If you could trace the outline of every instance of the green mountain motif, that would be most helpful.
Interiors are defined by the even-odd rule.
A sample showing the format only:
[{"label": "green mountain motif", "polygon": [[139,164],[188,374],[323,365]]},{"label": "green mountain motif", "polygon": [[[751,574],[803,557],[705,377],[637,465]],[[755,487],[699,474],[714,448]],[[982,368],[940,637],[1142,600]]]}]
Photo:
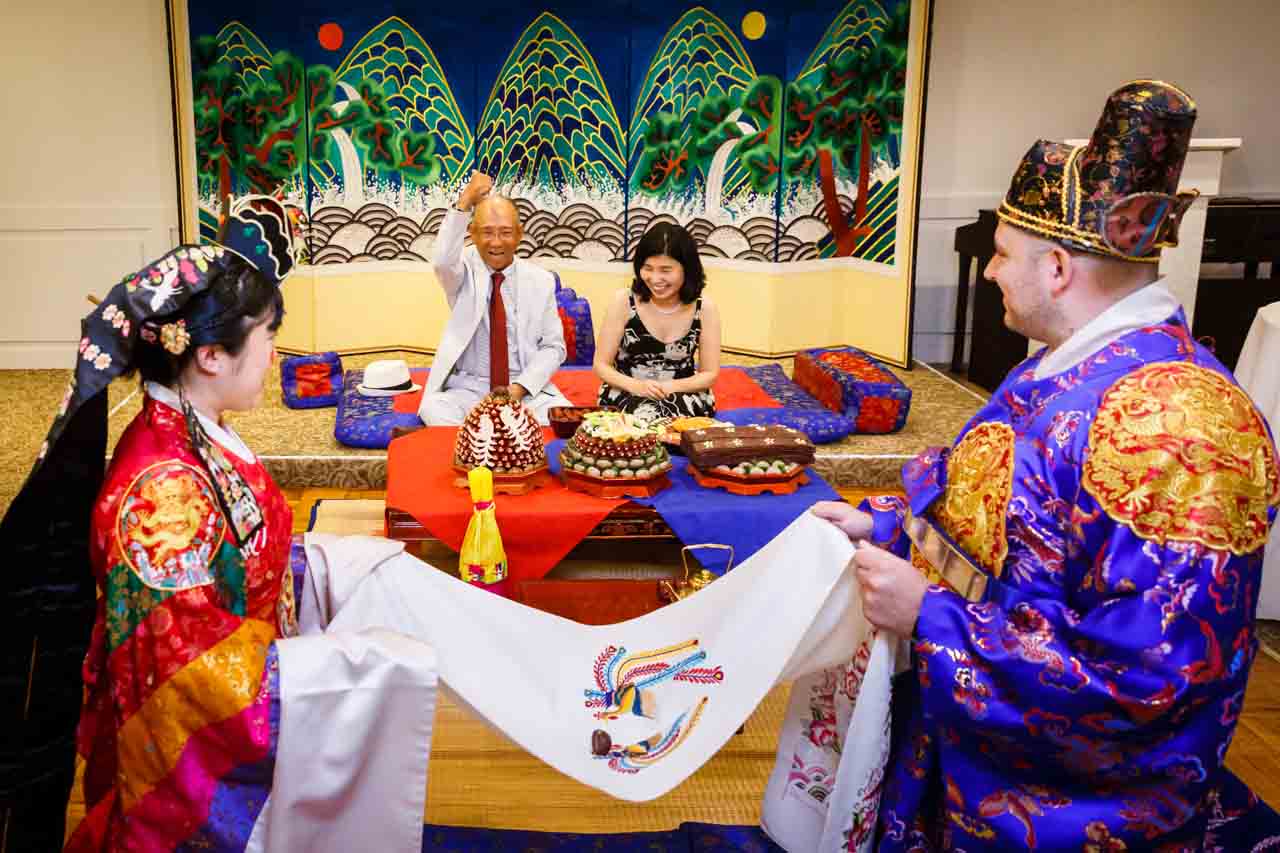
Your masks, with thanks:
[{"label": "green mountain motif", "polygon": [[819,84],[825,64],[838,62],[849,51],[865,54],[876,44],[889,22],[888,13],[874,0],[851,0],[833,21],[803,67],[796,82]]},{"label": "green mountain motif", "polygon": [[576,34],[556,16],[544,11],[524,31],[504,63],[483,110],[476,135],[477,168],[501,181],[536,182],[547,188],[561,189],[574,184],[615,191],[621,187],[625,176],[622,130],[605,84],[591,55]]},{"label": "green mountain motif", "polygon": [[238,21],[232,21],[224,26],[215,37],[218,48],[219,61],[229,63],[238,74],[242,75],[243,83],[246,87],[255,83],[265,82],[271,66],[271,52],[259,38],[249,29]]},{"label": "green mountain motif", "polygon": [[353,48],[336,71],[337,79],[357,90],[363,82],[377,87],[400,128],[418,132],[433,133],[436,137],[436,154],[441,158],[444,168],[443,179],[452,180],[464,174],[470,162],[470,151],[473,141],[470,128],[464,119],[440,64],[431,48],[412,26],[399,17],[392,16],[368,32]]},{"label": "green mountain motif", "polygon": [[[738,102],[756,76],[754,66],[733,30],[711,11],[699,6],[685,12],[666,33],[652,58],[639,91],[630,131],[628,159],[632,169],[632,189],[638,189],[645,176],[637,167],[651,126],[661,121],[671,123],[672,130],[678,129],[677,138],[665,140],[679,151],[689,151],[694,145],[694,119],[704,99],[728,97]],[[748,174],[734,156],[724,178],[725,194],[729,196],[744,184]]]}]

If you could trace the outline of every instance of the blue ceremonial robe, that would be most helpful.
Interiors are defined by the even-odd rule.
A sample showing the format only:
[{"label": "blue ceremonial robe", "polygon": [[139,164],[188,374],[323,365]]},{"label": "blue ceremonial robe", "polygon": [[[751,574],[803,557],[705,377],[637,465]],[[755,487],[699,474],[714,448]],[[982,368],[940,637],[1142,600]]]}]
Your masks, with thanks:
[{"label": "blue ceremonial robe", "polygon": [[1209,827],[1257,643],[1253,624],[1265,541],[1280,497],[1274,444],[1265,422],[1222,365],[1192,339],[1180,310],[1163,323],[1129,332],[1066,371],[1036,380],[1037,353],[1013,371],[949,449],[925,452],[903,471],[907,499],[875,498],[863,504],[874,516],[876,543],[930,569],[902,528],[908,512],[929,521],[990,580],[973,602],[941,584],[929,587],[913,639],[913,669],[895,683],[893,741],[877,832],[879,850],[1199,850],[1212,843]]}]

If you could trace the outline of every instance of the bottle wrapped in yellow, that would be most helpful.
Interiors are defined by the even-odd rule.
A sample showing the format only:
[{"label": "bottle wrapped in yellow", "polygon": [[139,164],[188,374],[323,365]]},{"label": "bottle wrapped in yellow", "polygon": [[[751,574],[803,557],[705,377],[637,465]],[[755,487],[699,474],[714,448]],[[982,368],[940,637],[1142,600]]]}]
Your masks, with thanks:
[{"label": "bottle wrapped in yellow", "polygon": [[503,595],[507,595],[507,560],[496,518],[492,471],[486,467],[475,467],[467,475],[473,507],[473,514],[469,522],[460,551],[459,562],[459,575],[465,581]]}]

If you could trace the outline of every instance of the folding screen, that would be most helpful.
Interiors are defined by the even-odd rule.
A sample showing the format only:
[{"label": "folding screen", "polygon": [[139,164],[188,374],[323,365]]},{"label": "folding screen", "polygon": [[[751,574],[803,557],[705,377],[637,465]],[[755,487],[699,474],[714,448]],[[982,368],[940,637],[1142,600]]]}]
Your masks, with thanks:
[{"label": "folding screen", "polygon": [[[450,4],[412,2],[356,4],[310,0],[268,7],[248,0],[190,0],[174,17],[190,70],[190,108],[179,116],[180,130],[195,143],[195,174],[180,177],[201,238],[213,236],[224,198],[247,192],[277,192],[299,211],[309,263],[378,272],[378,261],[428,261],[440,221],[473,168],[491,174],[525,217],[524,255],[622,268],[643,231],[658,220],[685,224],[712,262],[719,300],[731,299],[736,280],[769,281],[781,345],[853,342],[900,364],[909,361],[910,307],[929,14],[921,0],[852,0],[845,5],[777,0],[710,2],[694,7],[669,1],[567,0],[535,7],[495,0]],[[812,289],[815,272],[825,272],[852,296],[819,288],[833,311],[880,315],[813,329],[814,339],[803,340],[805,317],[784,317],[799,290]]]}]

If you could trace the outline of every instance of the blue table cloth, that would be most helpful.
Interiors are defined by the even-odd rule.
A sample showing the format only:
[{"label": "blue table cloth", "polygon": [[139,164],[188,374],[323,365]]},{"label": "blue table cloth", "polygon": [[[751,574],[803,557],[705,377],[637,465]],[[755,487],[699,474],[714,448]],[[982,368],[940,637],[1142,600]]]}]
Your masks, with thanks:
[{"label": "blue table cloth", "polygon": [[[733,562],[741,563],[774,538],[814,503],[825,500],[840,500],[840,495],[820,476],[809,468],[809,482],[788,495],[763,494],[750,496],[736,495],[721,489],[709,489],[698,485],[687,471],[688,459],[673,455],[670,476],[672,486],[652,497],[631,499],[637,503],[652,506],[684,544],[717,543],[733,546]],[[708,570],[717,575],[723,574],[727,566],[727,555],[723,557],[710,549],[695,555]],[[566,442],[560,438],[546,445],[551,471],[558,476],[560,469],[559,455]]]}]

